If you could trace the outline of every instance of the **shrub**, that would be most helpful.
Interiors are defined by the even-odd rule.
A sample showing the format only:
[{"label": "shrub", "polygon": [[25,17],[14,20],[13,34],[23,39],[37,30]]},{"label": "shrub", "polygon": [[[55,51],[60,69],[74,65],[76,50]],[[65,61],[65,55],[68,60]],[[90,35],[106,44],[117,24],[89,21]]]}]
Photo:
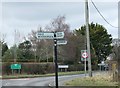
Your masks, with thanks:
[{"label": "shrub", "polygon": [[[40,74],[53,73],[54,71],[54,64],[52,63],[21,63],[22,69],[21,70],[21,74]],[[10,70],[10,65],[13,63],[3,63],[2,67],[2,71],[3,75],[10,75],[12,72],[11,68]],[[16,72],[17,74],[17,71],[13,71]],[[20,64],[20,63],[19,62],[19,64]]]}]

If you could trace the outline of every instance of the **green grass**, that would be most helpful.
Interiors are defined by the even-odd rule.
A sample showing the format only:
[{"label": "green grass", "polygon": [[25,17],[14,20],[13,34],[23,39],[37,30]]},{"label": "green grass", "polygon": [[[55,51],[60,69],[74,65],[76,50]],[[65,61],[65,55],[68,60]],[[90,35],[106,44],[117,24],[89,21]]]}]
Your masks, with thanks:
[{"label": "green grass", "polygon": [[116,82],[112,82],[112,77],[107,75],[96,75],[98,76],[91,77],[87,77],[79,78],[66,82],[65,85],[70,86],[116,86],[119,84]]},{"label": "green grass", "polygon": [[[28,78],[41,77],[45,77],[54,76],[56,74],[54,73],[49,73],[51,74],[47,74],[33,75],[29,75],[25,74],[17,75],[19,74],[15,75],[3,75],[2,77],[3,79],[7,79],[14,78],[12,79],[17,78]],[[73,71],[71,72],[59,72],[58,75],[61,76],[65,75],[69,75],[82,74],[85,72],[83,71]]]},{"label": "green grass", "polygon": [[84,71],[73,71],[71,72],[59,72],[58,74],[59,76],[66,75],[71,75],[80,74],[84,74]]}]

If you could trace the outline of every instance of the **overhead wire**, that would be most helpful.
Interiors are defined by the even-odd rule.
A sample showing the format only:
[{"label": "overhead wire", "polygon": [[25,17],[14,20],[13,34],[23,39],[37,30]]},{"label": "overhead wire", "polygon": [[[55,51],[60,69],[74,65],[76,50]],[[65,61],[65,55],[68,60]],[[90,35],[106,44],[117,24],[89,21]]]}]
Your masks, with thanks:
[{"label": "overhead wire", "polygon": [[91,0],[92,3],[95,8],[99,14],[104,20],[104,21],[110,25],[112,27],[117,28],[119,27],[114,26],[105,19],[107,18],[104,17],[96,6],[94,2]]}]

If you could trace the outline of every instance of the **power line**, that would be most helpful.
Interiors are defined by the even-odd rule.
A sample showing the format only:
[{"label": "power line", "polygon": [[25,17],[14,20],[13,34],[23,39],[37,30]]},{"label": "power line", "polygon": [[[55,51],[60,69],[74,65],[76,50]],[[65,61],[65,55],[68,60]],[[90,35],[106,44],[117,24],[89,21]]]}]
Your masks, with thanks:
[{"label": "power line", "polygon": [[108,22],[98,9],[93,1],[91,0],[92,3],[95,8],[99,14],[104,20],[106,22],[111,26],[115,28],[119,28],[112,25],[112,24]]}]

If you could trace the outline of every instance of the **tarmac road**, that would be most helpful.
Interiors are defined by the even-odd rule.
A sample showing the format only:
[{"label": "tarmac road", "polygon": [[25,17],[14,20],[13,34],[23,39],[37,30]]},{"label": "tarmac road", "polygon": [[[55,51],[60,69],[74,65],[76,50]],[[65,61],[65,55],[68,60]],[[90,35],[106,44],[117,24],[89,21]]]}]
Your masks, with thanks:
[{"label": "tarmac road", "polygon": [[[44,77],[34,78],[30,78],[16,79],[6,79],[2,80],[2,86],[32,86],[30,87],[35,86],[55,86],[55,76],[51,76],[53,77]],[[67,81],[74,79],[75,78],[82,77],[86,76],[84,74],[80,74],[78,75],[74,75],[60,76],[58,78],[59,82],[59,86],[64,86],[64,82]]]}]

